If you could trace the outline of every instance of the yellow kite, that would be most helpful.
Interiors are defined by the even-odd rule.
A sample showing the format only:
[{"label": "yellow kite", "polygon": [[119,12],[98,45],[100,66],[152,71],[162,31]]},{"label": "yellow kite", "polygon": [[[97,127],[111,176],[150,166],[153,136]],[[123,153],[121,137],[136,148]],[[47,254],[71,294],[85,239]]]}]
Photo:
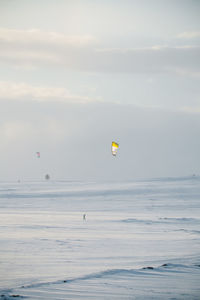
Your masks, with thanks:
[{"label": "yellow kite", "polygon": [[119,149],[119,144],[113,141],[112,143],[111,150],[113,156],[116,156],[117,152],[118,147]]}]

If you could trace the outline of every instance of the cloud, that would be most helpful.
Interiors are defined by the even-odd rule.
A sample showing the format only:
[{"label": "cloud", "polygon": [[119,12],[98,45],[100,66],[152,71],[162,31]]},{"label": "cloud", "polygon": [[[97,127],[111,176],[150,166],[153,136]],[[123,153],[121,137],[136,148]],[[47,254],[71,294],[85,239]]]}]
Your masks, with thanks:
[{"label": "cloud", "polygon": [[195,114],[200,114],[200,106],[185,106],[181,109],[183,112]]},{"label": "cloud", "polygon": [[85,103],[89,102],[94,101],[94,100],[86,96],[82,96],[71,94],[66,88],[50,87],[43,87],[33,86],[29,84],[25,83],[18,83],[14,82],[0,81],[0,100],[10,99],[23,100],[28,101],[33,100],[41,102],[46,101],[57,101],[77,103]]},{"label": "cloud", "polygon": [[9,63],[15,66],[27,65],[36,67],[47,66],[57,66],[71,70],[114,73],[112,72],[139,73],[175,73],[179,70],[178,74],[187,74],[200,73],[200,46],[168,46],[152,45],[152,47],[140,48],[104,48],[94,37],[88,36],[67,36],[63,34],[50,32],[43,32],[39,30],[22,30],[0,29],[0,61],[3,63]]},{"label": "cloud", "polygon": [[181,39],[189,39],[200,38],[200,31],[186,31],[184,32],[179,34],[177,37]]},{"label": "cloud", "polygon": [[41,64],[46,65],[62,65],[66,60],[67,62],[66,66],[70,66],[71,55],[75,54],[75,56],[82,51],[87,51],[86,49],[95,45],[97,45],[97,40],[93,37],[89,35],[72,35],[68,36],[60,33],[54,32],[44,32],[38,29],[26,30],[20,30],[12,29],[0,28],[0,60],[5,63],[9,63],[17,66],[21,66],[21,64],[28,65],[31,67],[35,66],[39,67]]},{"label": "cloud", "polygon": [[92,44],[96,44],[97,40],[93,37],[89,35],[80,36],[78,35],[73,35],[67,36],[63,34],[56,32],[44,32],[38,29],[24,30],[10,29],[4,28],[0,28],[0,42],[3,43],[3,42],[8,43],[18,43],[21,45],[36,45],[34,44],[41,45],[52,45],[65,46],[72,45],[70,46],[84,47]]},{"label": "cloud", "polygon": [[102,49],[98,51],[102,54],[102,58],[100,55],[98,62],[102,59],[101,62],[105,69],[110,67],[110,70],[117,71],[117,69],[124,72],[143,73],[147,73],[151,72],[156,73],[168,73],[172,72],[176,73],[177,69],[185,72],[200,72],[200,64],[199,59],[200,51],[200,47],[196,46],[183,46],[175,47],[161,46],[157,45],[152,47],[129,49]]}]

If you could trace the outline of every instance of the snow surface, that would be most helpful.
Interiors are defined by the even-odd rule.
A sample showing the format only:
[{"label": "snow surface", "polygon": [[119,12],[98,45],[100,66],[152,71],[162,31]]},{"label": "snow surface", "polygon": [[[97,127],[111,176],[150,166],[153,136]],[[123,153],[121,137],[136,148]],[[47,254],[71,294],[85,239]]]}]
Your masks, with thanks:
[{"label": "snow surface", "polygon": [[[72,299],[181,299],[196,300],[200,298],[200,178],[196,176],[184,178],[166,178],[142,181],[128,182],[74,182],[70,181],[22,182],[17,183],[5,182],[0,182],[0,299]],[[82,217],[86,213],[86,220]]]}]

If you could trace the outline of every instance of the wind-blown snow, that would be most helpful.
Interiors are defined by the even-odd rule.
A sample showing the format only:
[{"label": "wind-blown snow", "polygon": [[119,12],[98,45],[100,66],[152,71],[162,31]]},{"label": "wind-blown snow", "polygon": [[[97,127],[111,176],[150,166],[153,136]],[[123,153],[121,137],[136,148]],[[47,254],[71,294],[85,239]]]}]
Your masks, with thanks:
[{"label": "wind-blown snow", "polygon": [[[171,178],[129,182],[72,182],[68,181],[26,182],[14,183],[0,182],[0,298],[8,299],[28,297],[28,299],[164,299],[199,299],[200,291],[199,283],[200,273],[200,177],[189,177],[187,178]],[[82,217],[86,213],[86,220]]]}]

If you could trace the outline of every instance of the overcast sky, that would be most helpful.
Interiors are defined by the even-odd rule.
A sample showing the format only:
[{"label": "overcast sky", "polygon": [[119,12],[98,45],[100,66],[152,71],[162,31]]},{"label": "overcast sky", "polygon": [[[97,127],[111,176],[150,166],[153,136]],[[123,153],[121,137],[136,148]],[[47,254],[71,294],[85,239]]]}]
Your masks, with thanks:
[{"label": "overcast sky", "polygon": [[[52,179],[82,180],[113,179],[121,180],[165,176],[185,176],[200,173],[200,4],[197,0],[53,0],[0,0],[0,176],[0,180],[15,180],[44,179],[45,174],[49,173]],[[111,156],[111,140],[118,142],[120,146],[117,158]],[[41,154],[40,159],[35,155],[38,150]]]}]

